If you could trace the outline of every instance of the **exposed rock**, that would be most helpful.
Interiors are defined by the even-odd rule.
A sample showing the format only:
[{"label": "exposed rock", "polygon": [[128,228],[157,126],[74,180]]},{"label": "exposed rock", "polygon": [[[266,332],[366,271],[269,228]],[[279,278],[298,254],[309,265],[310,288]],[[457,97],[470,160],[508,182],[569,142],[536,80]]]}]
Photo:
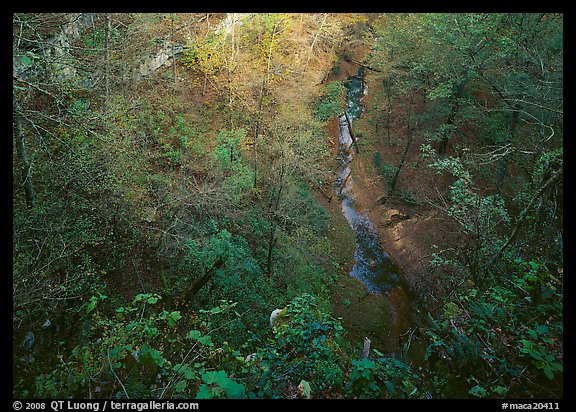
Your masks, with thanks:
[{"label": "exposed rock", "polygon": [[242,20],[254,14],[255,13],[227,13],[226,18],[219,24],[215,30],[215,34],[219,35],[222,33],[226,35],[231,34],[232,26],[236,24],[242,24],[241,21]]},{"label": "exposed rock", "polygon": [[297,388],[297,394],[299,398],[304,398],[310,399],[311,397],[311,389],[310,385],[307,381],[303,380],[301,380],[301,381]]},{"label": "exposed rock", "polygon": [[[72,78],[76,75],[77,71],[73,64],[70,63],[68,54],[71,46],[80,39],[84,34],[93,24],[95,15],[92,13],[70,13],[68,17],[68,22],[60,26],[60,31],[55,35],[45,41],[45,44],[40,46],[40,50],[35,52],[43,56],[43,60],[48,64],[53,80],[58,81],[63,81]],[[13,73],[17,76],[25,76],[26,72],[33,73],[37,60],[26,58],[26,52],[16,50],[13,59]]]},{"label": "exposed rock", "polygon": [[276,309],[271,313],[270,318],[270,326],[273,327],[274,327],[274,321],[280,312],[282,312],[282,309]]},{"label": "exposed rock", "polygon": [[403,220],[407,220],[410,219],[410,216],[401,212],[396,209],[390,209],[386,211],[386,218],[384,221],[384,225],[390,227],[388,226],[393,226],[397,224],[399,222]]},{"label": "exposed rock", "polygon": [[171,64],[171,59],[175,56],[179,55],[184,49],[184,45],[180,44],[171,45],[166,42],[157,53],[150,58],[142,62],[139,66],[133,73],[133,79],[137,81],[149,75],[164,66]]},{"label": "exposed rock", "polygon": [[270,319],[270,323],[271,327],[275,330],[280,327],[280,326],[289,322],[290,320],[288,316],[287,307],[286,307],[282,309],[275,309],[271,314]]},{"label": "exposed rock", "polygon": [[392,219],[396,218],[397,219],[402,220],[406,220],[410,218],[410,216],[401,212],[396,209],[389,209],[387,215]]},{"label": "exposed rock", "polygon": [[31,350],[35,342],[35,336],[33,332],[32,331],[28,331],[25,336],[21,344],[21,346],[27,350]]},{"label": "exposed rock", "polygon": [[256,353],[251,353],[244,358],[244,362],[246,363],[250,362],[254,362],[256,359]]}]

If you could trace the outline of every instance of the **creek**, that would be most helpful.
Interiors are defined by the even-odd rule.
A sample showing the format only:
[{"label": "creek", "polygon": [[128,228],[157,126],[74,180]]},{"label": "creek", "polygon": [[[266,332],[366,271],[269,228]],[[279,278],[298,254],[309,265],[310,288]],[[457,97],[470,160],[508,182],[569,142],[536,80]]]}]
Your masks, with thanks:
[{"label": "creek", "polygon": [[[361,68],[356,76],[348,78],[345,84],[347,91],[347,104],[346,113],[339,118],[339,173],[336,183],[336,193],[341,202],[342,212],[354,234],[355,242],[354,264],[349,275],[357,278],[365,287],[368,293],[376,294],[389,309],[388,318],[385,322],[385,327],[365,332],[374,335],[367,337],[399,343],[393,350],[407,351],[406,343],[410,343],[414,331],[416,330],[413,313],[416,309],[414,296],[399,267],[390,258],[383,248],[381,239],[377,229],[357,202],[351,167],[357,148],[351,130],[354,120],[361,117],[363,109],[361,103],[363,97],[367,92],[363,79],[363,69]],[[363,316],[360,312],[356,316]],[[374,318],[375,323],[380,321]]]}]

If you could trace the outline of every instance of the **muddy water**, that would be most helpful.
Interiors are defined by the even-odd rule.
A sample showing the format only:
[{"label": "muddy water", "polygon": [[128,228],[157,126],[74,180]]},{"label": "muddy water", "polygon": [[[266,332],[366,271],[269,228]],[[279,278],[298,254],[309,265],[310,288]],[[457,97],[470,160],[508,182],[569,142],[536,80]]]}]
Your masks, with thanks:
[{"label": "muddy water", "polygon": [[[366,214],[362,213],[360,205],[357,205],[354,189],[354,180],[350,166],[356,153],[348,123],[348,119],[353,126],[353,121],[362,115],[361,99],[367,91],[362,80],[363,74],[360,70],[358,75],[348,79],[346,84],[348,104],[346,114],[340,117],[339,150],[340,171],[336,184],[336,190],[341,203],[342,212],[354,233],[356,248],[354,256],[355,262],[350,274],[362,282],[368,293],[375,294],[387,309],[386,319],[374,319],[374,324],[383,325],[376,330],[372,329],[366,333],[381,336],[368,336],[369,338],[392,343],[392,347],[379,348],[395,352],[401,349],[401,341],[406,344],[410,334],[414,330],[413,311],[413,306],[408,285],[402,274],[401,268],[395,265],[383,248],[378,232]],[[364,316],[361,312],[357,316]]]}]

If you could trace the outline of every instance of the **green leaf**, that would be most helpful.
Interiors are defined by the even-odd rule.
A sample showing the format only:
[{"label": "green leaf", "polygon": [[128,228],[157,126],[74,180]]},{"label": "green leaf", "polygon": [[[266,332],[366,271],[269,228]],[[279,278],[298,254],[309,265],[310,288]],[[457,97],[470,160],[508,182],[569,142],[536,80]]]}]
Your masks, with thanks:
[{"label": "green leaf", "polygon": [[125,330],[129,331],[134,329],[139,326],[139,322],[135,321],[134,321],[132,322],[131,322],[125,326]]},{"label": "green leaf", "polygon": [[115,314],[116,319],[122,319],[122,315],[125,311],[126,313],[126,309],[122,308],[118,308],[117,310],[116,308],[116,316]]},{"label": "green leaf", "polygon": [[158,296],[152,296],[148,298],[147,301],[150,304],[154,304],[161,298]]},{"label": "green leaf", "polygon": [[197,330],[190,330],[186,336],[187,339],[196,340],[197,340],[200,338],[201,334],[201,332]]},{"label": "green leaf", "polygon": [[478,397],[482,397],[486,396],[486,390],[482,387],[478,385],[476,385],[468,391],[468,393]]},{"label": "green leaf", "polygon": [[245,387],[241,384],[240,384],[229,378],[225,378],[227,379],[220,385],[226,393],[227,398],[234,399],[245,398]]},{"label": "green leaf", "polygon": [[214,346],[214,344],[211,340],[211,336],[207,335],[205,335],[198,339],[198,341],[204,345],[210,346]]},{"label": "green leaf", "polygon": [[444,305],[444,316],[448,318],[452,318],[460,313],[460,309],[458,305],[453,302],[449,302]]},{"label": "green leaf", "polygon": [[169,314],[168,321],[169,326],[173,327],[174,326],[176,325],[177,321],[181,319],[182,317],[180,313],[180,311],[174,311]]},{"label": "green leaf", "polygon": [[394,385],[391,381],[386,381],[385,383],[386,389],[389,395],[394,396],[395,396],[396,391]]},{"label": "green leaf", "polygon": [[524,280],[528,282],[536,282],[538,279],[538,277],[534,275],[528,274],[524,276]]},{"label": "green leaf", "polygon": [[507,388],[502,386],[496,386],[491,388],[492,392],[497,394],[501,396],[505,395],[506,391],[507,393]]},{"label": "green leaf", "polygon": [[550,365],[553,369],[554,370],[561,372],[563,372],[563,365],[557,362],[552,362]]},{"label": "green leaf", "polygon": [[149,298],[152,295],[148,294],[139,294],[135,296],[132,303],[134,304],[138,302],[142,301]]},{"label": "green leaf", "polygon": [[311,389],[310,385],[307,381],[303,380],[301,380],[299,387],[300,388],[302,388],[302,391],[304,395],[305,395],[307,399],[310,399],[311,395]]},{"label": "green leaf", "polygon": [[186,364],[182,365],[183,364],[179,364],[175,365],[174,370],[178,373],[182,375],[187,379],[189,380],[193,379],[197,379],[198,377],[195,370],[190,366]]},{"label": "green leaf", "polygon": [[204,384],[203,383],[200,387],[198,392],[196,396],[196,399],[211,399],[213,398],[212,394],[208,385]]},{"label": "green leaf", "polygon": [[542,353],[540,351],[534,350],[529,350],[528,352],[530,356],[539,361],[543,361],[545,360]]},{"label": "green leaf", "polygon": [[206,383],[201,386],[196,398],[202,399],[201,398],[207,399],[215,397],[221,397],[221,392],[223,391],[227,398],[245,398],[245,387],[227,376],[225,371],[210,371],[203,374],[202,376],[204,383]]},{"label": "green leaf", "polygon": [[548,379],[553,380],[554,378],[554,374],[551,369],[550,367],[546,366],[543,369],[543,370],[545,374],[548,378]]},{"label": "green leaf", "polygon": [[179,380],[174,387],[174,390],[178,393],[179,393],[183,392],[186,388],[186,381],[182,380]]},{"label": "green leaf", "polygon": [[227,379],[227,376],[225,371],[209,371],[202,375],[202,377],[205,383],[210,384],[214,383],[219,384],[219,382],[225,380],[223,379]]},{"label": "green leaf", "polygon": [[92,296],[91,295],[90,302],[87,307],[87,311],[88,313],[95,309],[97,303],[101,300],[107,299],[107,296],[102,294],[98,292],[98,296]]},{"label": "green leaf", "polygon": [[21,58],[20,59],[23,65],[29,65],[32,61],[32,59],[31,59],[27,56],[21,56]]},{"label": "green leaf", "polygon": [[153,326],[145,325],[144,330],[148,335],[148,336],[153,337],[157,335],[158,333],[158,328],[157,328]]},{"label": "green leaf", "polygon": [[161,296],[160,296],[156,294],[142,293],[135,296],[132,303],[134,304],[138,302],[142,302],[143,301],[149,304],[153,304],[157,303],[157,301],[161,299]]},{"label": "green leaf", "polygon": [[140,362],[145,365],[155,365],[159,367],[163,367],[165,360],[161,353],[157,350],[147,346],[143,346],[140,351]]}]

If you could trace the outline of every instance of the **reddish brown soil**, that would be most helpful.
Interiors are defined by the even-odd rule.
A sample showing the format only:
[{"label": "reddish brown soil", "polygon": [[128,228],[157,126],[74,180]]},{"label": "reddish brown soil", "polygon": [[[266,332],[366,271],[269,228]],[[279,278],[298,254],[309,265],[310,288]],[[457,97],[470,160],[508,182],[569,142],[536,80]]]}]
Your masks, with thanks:
[{"label": "reddish brown soil", "polygon": [[[347,243],[340,253],[349,254],[347,264],[341,266],[342,275],[333,288],[332,306],[335,316],[341,317],[352,346],[360,351],[364,336],[370,337],[374,348],[386,353],[399,352],[399,342],[420,323],[423,302],[429,309],[441,304],[445,283],[430,262],[434,244],[440,251],[460,241],[459,232],[452,221],[437,207],[430,205],[444,195],[452,181],[446,176],[437,175],[419,159],[422,139],[415,136],[397,183],[397,188],[411,196],[417,202],[409,202],[398,197],[386,198],[386,181],[376,168],[373,156],[380,152],[381,162],[398,165],[403,152],[406,139],[406,123],[404,115],[399,107],[395,110],[391,133],[391,145],[386,142],[385,136],[377,136],[373,122],[367,121],[373,114],[368,111],[353,124],[354,132],[364,138],[359,140],[360,150],[351,164],[357,212],[366,213],[377,229],[384,249],[390,257],[402,270],[412,292],[417,296],[418,304],[400,288],[395,289],[386,296],[378,296],[367,292],[361,283],[349,275],[353,262],[354,246]],[[382,93],[372,72],[367,71],[365,79],[369,90],[363,101],[364,108],[369,108],[377,104],[382,105]],[[330,203],[324,202],[331,212],[338,232],[349,239],[350,228],[336,216],[342,215],[340,202],[335,196]],[[337,118],[327,126],[334,157],[338,149],[338,122]],[[358,66],[352,63],[343,62],[338,81],[357,74]],[[412,359],[422,356],[423,347],[414,341]],[[380,133],[385,133],[384,125],[379,126]]]}]

